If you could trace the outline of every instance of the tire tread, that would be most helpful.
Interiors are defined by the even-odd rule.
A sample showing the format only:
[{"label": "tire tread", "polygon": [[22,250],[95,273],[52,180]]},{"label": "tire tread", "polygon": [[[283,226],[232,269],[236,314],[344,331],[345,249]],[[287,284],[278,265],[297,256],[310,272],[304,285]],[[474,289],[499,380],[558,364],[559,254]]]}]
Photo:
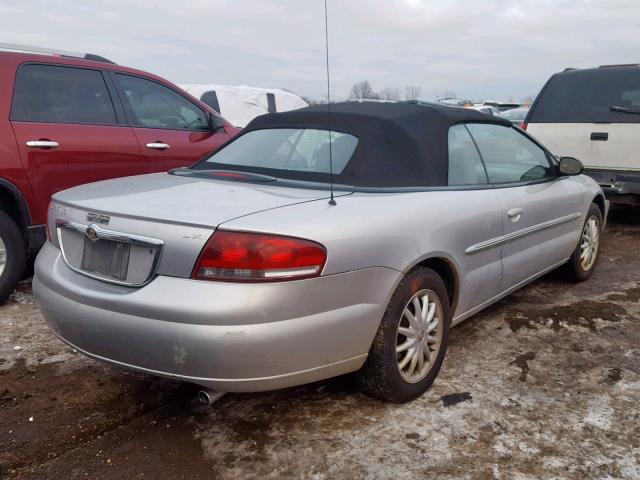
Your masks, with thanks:
[{"label": "tire tread", "polygon": [[[582,269],[580,258],[580,246],[581,240],[579,239],[578,243],[569,260],[565,264],[560,267],[561,272],[566,280],[573,282],[582,282],[590,278],[597,265],[601,247],[598,249],[596,261],[588,272]],[[598,216],[601,228],[603,224],[603,215],[596,203],[592,203],[588,212],[580,234],[581,236],[586,221],[594,215]],[[602,236],[602,229],[600,233]]]},{"label": "tire tread", "polygon": [[22,277],[25,270],[26,262],[26,248],[25,241],[20,229],[13,219],[5,212],[0,209],[0,234],[5,244],[7,261],[5,265],[5,269],[3,273],[0,277],[0,303],[4,302],[12,292]]},{"label": "tire tread", "polygon": [[[392,295],[380,325],[373,340],[368,357],[364,365],[357,375],[360,386],[368,394],[379,399],[396,403],[403,403],[411,400],[422,394],[432,383],[439,370],[447,348],[450,317],[450,307],[446,287],[440,276],[434,271],[426,267],[418,266],[409,272],[401,281]],[[425,378],[416,384],[405,384],[409,387],[400,392],[390,380],[397,372],[391,369],[397,369],[395,358],[392,362],[385,356],[385,349],[390,329],[395,339],[395,332],[397,319],[395,314],[399,303],[403,309],[406,301],[407,291],[411,292],[411,285],[419,279],[425,279],[432,284],[431,288],[438,296],[442,304],[445,326],[441,349],[436,364]]]}]

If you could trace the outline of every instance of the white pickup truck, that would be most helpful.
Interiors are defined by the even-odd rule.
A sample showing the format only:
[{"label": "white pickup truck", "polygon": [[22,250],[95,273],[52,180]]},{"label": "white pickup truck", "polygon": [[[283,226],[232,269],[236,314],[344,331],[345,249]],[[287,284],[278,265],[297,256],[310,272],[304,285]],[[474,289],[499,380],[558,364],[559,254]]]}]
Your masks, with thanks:
[{"label": "white pickup truck", "polygon": [[525,121],[526,130],[541,141],[558,157],[567,156],[578,158],[585,166],[585,172],[597,180],[611,202],[640,206],[640,64],[603,66],[590,69],[568,69],[551,77],[538,95]]}]

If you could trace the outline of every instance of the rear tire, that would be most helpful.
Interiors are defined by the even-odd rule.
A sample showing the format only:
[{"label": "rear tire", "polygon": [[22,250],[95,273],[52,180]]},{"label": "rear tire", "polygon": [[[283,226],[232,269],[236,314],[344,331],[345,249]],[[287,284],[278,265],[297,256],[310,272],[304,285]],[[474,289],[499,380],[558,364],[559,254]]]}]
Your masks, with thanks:
[{"label": "rear tire", "polygon": [[600,251],[600,240],[602,232],[603,219],[602,214],[598,206],[592,203],[583,226],[578,244],[571,257],[567,263],[562,268],[563,272],[568,280],[576,282],[581,282],[586,280],[591,277],[596,266]]},{"label": "rear tire", "polygon": [[448,345],[451,312],[449,299],[445,285],[440,276],[432,270],[424,267],[417,267],[405,276],[396,289],[385,312],[364,366],[358,373],[358,380],[364,391],[370,395],[383,400],[398,403],[408,402],[422,395],[433,383],[441,367]]},{"label": "rear tire", "polygon": [[25,269],[26,257],[26,251],[24,239],[18,226],[5,212],[0,211],[0,303],[4,302],[12,292],[22,277]]}]

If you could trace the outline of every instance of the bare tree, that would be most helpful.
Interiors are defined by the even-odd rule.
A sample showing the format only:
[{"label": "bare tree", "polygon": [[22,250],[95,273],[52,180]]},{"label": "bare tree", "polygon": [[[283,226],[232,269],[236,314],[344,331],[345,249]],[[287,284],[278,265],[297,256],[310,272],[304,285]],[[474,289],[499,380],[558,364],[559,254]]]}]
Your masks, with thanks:
[{"label": "bare tree", "polygon": [[421,94],[421,89],[419,86],[413,85],[406,85],[404,91],[404,96],[405,100],[418,100]]},{"label": "bare tree", "polygon": [[379,97],[377,93],[373,89],[371,85],[368,80],[363,80],[353,85],[349,97],[353,99],[378,99]]},{"label": "bare tree", "polygon": [[445,91],[443,95],[443,98],[446,99],[457,99],[457,94],[453,91]]},{"label": "bare tree", "polygon": [[383,100],[395,101],[399,101],[401,97],[401,93],[399,88],[393,87],[386,87],[379,91],[379,98]]}]

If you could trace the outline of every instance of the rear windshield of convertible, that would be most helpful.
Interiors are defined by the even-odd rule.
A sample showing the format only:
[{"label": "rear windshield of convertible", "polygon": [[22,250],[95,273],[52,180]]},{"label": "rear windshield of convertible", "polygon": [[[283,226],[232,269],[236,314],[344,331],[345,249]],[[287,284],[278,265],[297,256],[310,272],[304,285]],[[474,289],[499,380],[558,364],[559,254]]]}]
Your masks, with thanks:
[{"label": "rear windshield of convertible", "polygon": [[595,123],[600,122],[623,123],[640,123],[640,67],[604,67],[595,69],[570,71],[557,74],[550,79],[537,100],[531,113],[529,123]]},{"label": "rear windshield of convertible", "polygon": [[330,174],[330,163],[335,174],[340,174],[348,164],[358,144],[358,139],[351,134],[333,131],[315,129],[275,128],[249,131],[216,152],[197,166],[198,169],[208,169],[240,167],[239,170],[261,173],[267,168],[271,174],[274,171]]},{"label": "rear windshield of convertible", "polygon": [[512,128],[509,121],[468,109],[432,104],[410,103],[340,102],[331,105],[330,115],[326,105],[319,105],[293,111],[263,115],[253,120],[238,137],[192,168],[196,170],[218,170],[237,171],[299,182],[309,182],[326,185],[333,179],[334,184],[355,188],[393,189],[404,188],[445,187],[448,183],[448,132],[450,126],[463,122],[490,122]]}]

